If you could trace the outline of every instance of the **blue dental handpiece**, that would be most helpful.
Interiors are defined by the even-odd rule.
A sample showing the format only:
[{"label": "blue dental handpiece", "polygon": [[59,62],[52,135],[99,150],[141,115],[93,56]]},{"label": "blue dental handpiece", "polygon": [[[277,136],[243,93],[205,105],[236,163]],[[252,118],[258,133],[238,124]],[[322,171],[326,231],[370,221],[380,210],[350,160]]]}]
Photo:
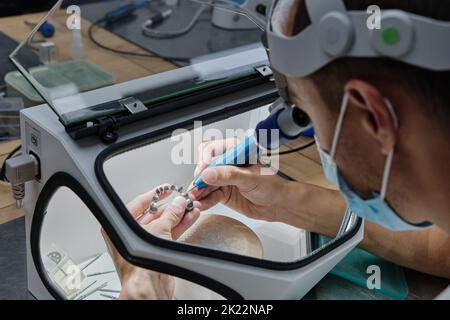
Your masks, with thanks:
[{"label": "blue dental handpiece", "polygon": [[[306,114],[301,111],[297,108],[286,105],[281,98],[274,103],[272,111],[268,118],[260,122],[257,126],[253,135],[245,137],[243,141],[235,147],[231,149],[211,163],[208,167],[213,167],[231,165],[235,166],[249,164],[256,164],[259,148],[261,147],[269,150],[276,149],[281,145],[297,138],[302,135],[309,136],[313,135],[313,129],[310,121]],[[209,186],[202,180],[202,173],[193,180],[193,188],[200,190]],[[277,134],[273,134],[275,129]]]},{"label": "blue dental handpiece", "polygon": [[[242,142],[235,147],[229,150],[211,163],[210,163],[208,167],[213,167],[231,165],[235,166],[256,163],[256,159],[258,150],[257,142],[255,140],[253,136],[246,136]],[[199,190],[206,188],[208,186],[203,180],[201,174],[195,178],[193,182],[193,186]]]}]

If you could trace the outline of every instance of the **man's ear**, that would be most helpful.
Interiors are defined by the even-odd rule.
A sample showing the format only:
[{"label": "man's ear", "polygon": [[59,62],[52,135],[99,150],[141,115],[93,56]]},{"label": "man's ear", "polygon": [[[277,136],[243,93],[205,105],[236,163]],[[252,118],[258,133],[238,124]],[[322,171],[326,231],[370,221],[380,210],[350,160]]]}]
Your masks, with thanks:
[{"label": "man's ear", "polygon": [[363,115],[362,122],[363,128],[380,144],[382,153],[387,156],[395,146],[397,137],[396,120],[392,114],[389,106],[383,94],[374,86],[364,81],[356,80],[351,80],[346,84],[345,89],[346,92],[349,96],[349,104],[357,107],[361,109]]}]

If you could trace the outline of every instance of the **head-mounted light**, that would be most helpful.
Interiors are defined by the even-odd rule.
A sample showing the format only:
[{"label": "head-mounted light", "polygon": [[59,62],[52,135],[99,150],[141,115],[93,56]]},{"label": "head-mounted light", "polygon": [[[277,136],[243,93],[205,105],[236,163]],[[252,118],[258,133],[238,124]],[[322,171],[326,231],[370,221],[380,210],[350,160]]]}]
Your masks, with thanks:
[{"label": "head-mounted light", "polygon": [[440,21],[399,10],[385,10],[380,12],[381,17],[379,27],[367,25],[370,15],[365,11],[348,11],[342,0],[305,0],[306,9],[312,23],[298,34],[293,36],[287,36],[280,32],[279,23],[283,20],[282,15],[286,10],[287,1],[274,1],[268,20],[268,27],[266,33],[272,68],[283,75],[297,77],[304,77],[313,73],[334,60],[341,57],[370,58],[386,57],[419,67],[435,71],[446,71],[450,69],[450,23]]}]

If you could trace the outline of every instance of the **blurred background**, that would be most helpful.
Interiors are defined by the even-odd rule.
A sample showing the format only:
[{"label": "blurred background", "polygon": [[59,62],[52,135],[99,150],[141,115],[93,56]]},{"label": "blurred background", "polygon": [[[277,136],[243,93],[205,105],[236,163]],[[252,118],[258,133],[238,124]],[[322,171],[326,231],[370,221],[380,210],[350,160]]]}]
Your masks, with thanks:
[{"label": "blurred background", "polygon": [[[13,1],[7,0],[0,0],[0,17],[4,17],[31,13],[47,11],[56,3],[56,0],[32,0],[34,1],[26,0],[17,0]],[[106,1],[110,0],[76,0],[74,1],[70,1],[71,4],[85,4],[95,2]]]}]

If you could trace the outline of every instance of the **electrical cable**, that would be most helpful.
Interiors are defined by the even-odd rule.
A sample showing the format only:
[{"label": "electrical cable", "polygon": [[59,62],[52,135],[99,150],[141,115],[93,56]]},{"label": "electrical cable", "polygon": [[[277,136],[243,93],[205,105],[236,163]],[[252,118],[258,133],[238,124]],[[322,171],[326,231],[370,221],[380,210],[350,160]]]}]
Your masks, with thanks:
[{"label": "electrical cable", "polygon": [[[245,16],[259,28],[260,30],[265,31],[265,26],[260,24],[256,19],[254,19],[250,13],[250,12],[251,11],[244,7],[240,7],[236,4],[226,0],[217,0],[213,3],[214,2],[205,2],[201,0],[190,0],[190,1],[208,6],[237,14]],[[225,4],[226,5],[220,5],[217,3],[221,2]]]},{"label": "electrical cable", "polygon": [[7,157],[5,159],[2,165],[0,172],[0,181],[8,182],[8,180],[6,177],[6,161],[13,157],[14,155],[20,151],[21,147],[21,145],[19,145],[11,151]]},{"label": "electrical cable", "polygon": [[[266,27],[261,25],[252,17],[247,8],[241,8],[229,1],[225,0],[216,0],[213,4],[213,1],[189,0],[192,2],[200,4],[202,5],[197,11],[188,25],[184,28],[180,30],[171,32],[167,31],[158,31],[148,28],[144,23],[142,26],[143,34],[149,37],[156,38],[173,38],[184,34],[190,31],[195,25],[203,12],[208,6],[231,12],[245,16],[259,28],[264,31]],[[181,57],[158,56],[153,54],[133,52],[129,51],[115,49],[107,46],[97,41],[93,35],[93,29],[96,27],[100,27],[100,24],[109,21],[105,18],[102,18],[91,24],[88,30],[88,36],[91,41],[99,47],[105,50],[124,55],[153,58],[163,58],[165,59],[183,62],[190,62],[191,58]],[[224,3],[226,5],[219,5],[220,2]]]},{"label": "electrical cable", "polygon": [[180,36],[189,32],[195,25],[198,21],[201,15],[207,7],[205,2],[205,4],[201,5],[194,15],[190,22],[183,28],[179,30],[175,31],[159,31],[155,29],[148,27],[148,21],[144,22],[142,26],[142,30],[144,35],[151,38],[161,38],[159,39],[174,38]]},{"label": "electrical cable", "polygon": [[281,156],[291,154],[297,152],[299,152],[308,148],[315,144],[315,140],[312,141],[307,143],[301,146],[285,151],[275,153],[269,152],[266,154],[269,156]]},{"label": "electrical cable", "polygon": [[100,27],[100,24],[105,22],[105,19],[100,19],[93,23],[92,23],[88,29],[88,37],[94,44],[103,49],[117,54],[141,57],[160,59],[164,59],[177,61],[184,62],[190,62],[191,58],[180,57],[160,56],[148,53],[144,53],[136,52],[121,50],[109,47],[99,42],[94,36],[94,32],[93,32],[95,27]]}]

